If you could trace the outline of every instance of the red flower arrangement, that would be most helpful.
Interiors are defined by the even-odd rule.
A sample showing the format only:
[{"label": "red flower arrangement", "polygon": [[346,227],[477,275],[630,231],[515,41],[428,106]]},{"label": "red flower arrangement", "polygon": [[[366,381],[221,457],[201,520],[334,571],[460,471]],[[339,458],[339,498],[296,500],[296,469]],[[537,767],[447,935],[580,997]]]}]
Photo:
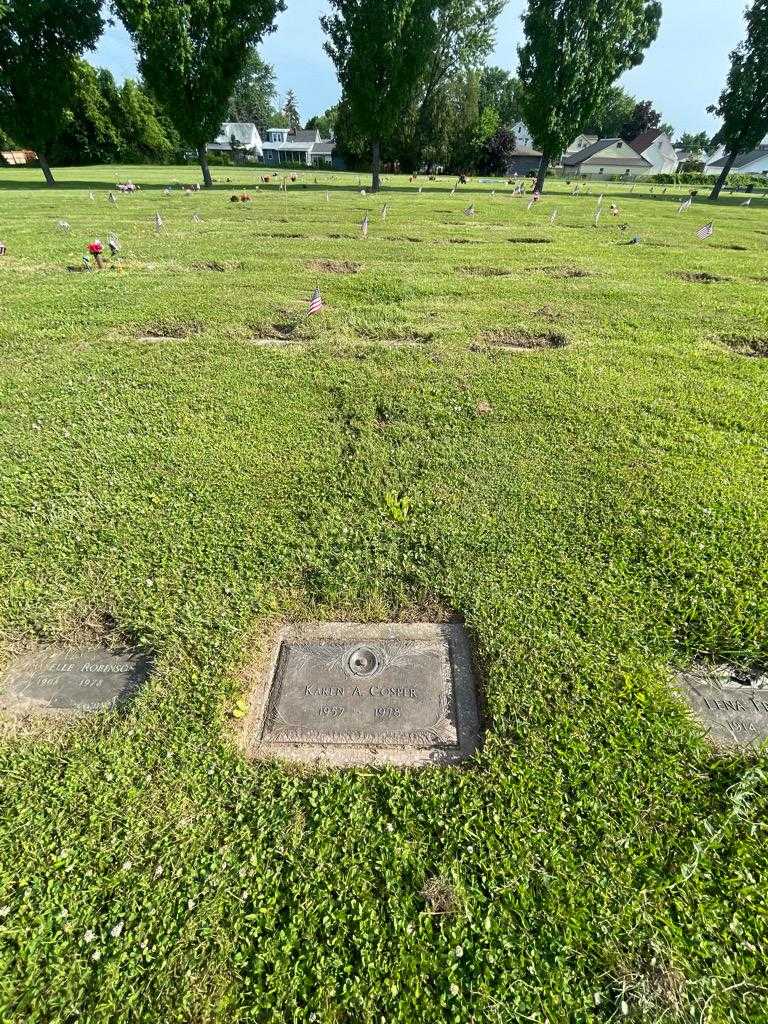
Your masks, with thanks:
[{"label": "red flower arrangement", "polygon": [[95,256],[101,254],[103,250],[103,245],[98,239],[93,242],[88,244],[88,249],[91,254]]}]

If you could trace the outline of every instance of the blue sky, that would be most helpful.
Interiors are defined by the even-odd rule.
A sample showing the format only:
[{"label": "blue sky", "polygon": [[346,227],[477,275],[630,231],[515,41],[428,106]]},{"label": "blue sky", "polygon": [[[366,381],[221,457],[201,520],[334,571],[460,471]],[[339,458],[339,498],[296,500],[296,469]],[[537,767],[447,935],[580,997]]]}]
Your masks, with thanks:
[{"label": "blue sky", "polygon": [[[649,99],[678,132],[713,131],[717,124],[706,112],[707,105],[717,99],[728,71],[728,54],[742,37],[744,0],[663,0],[664,12],[659,36],[647,53],[643,64],[624,75],[620,82],[639,99]],[[324,0],[286,0],[287,10],[277,18],[276,31],[266,38],[261,48],[264,58],[275,66],[281,97],[289,87],[294,89],[303,121],[337,101],[339,91],[332,65],[322,49],[323,36],[317,20],[327,6]],[[110,68],[119,80],[137,73],[130,39],[120,24],[106,30],[95,53],[89,55],[93,63]],[[496,48],[490,62],[514,72],[517,64],[516,48],[521,39],[520,17],[526,0],[509,0],[498,22]]]}]

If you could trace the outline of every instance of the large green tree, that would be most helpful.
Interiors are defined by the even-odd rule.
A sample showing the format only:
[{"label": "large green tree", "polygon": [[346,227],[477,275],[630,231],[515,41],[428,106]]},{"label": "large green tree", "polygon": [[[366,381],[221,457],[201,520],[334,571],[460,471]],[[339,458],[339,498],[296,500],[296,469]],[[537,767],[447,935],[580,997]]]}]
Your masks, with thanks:
[{"label": "large green tree", "polygon": [[723,125],[712,142],[725,147],[726,159],[722,171],[711,193],[711,200],[718,198],[738,154],[754,149],[768,132],[768,0],[755,0],[746,12],[747,37],[731,54],[731,66],[725,89],[721,94],[718,103],[707,109],[723,119]]},{"label": "large green tree", "polygon": [[79,81],[80,69],[78,60],[83,50],[94,46],[102,32],[103,24],[101,0],[4,0],[0,5],[0,122],[5,130],[18,144],[28,146],[36,151],[48,186],[55,184],[49,165],[50,149],[66,124]]},{"label": "large green tree", "polygon": [[525,122],[543,154],[537,181],[538,190],[543,190],[546,170],[551,159],[562,153],[584,124],[589,122],[604,100],[610,88],[622,72],[641,63],[646,49],[657,35],[661,14],[660,0],[529,0],[523,18],[525,42],[519,49],[519,77],[522,85],[521,98]]},{"label": "large green tree", "polygon": [[293,132],[301,128],[301,121],[298,109],[296,96],[294,91],[289,88],[282,110],[282,114],[288,126]]},{"label": "large green tree", "polygon": [[114,5],[134,40],[142,76],[166,111],[183,140],[196,148],[206,188],[212,185],[205,145],[219,133],[235,84],[242,73],[252,48],[272,26],[276,12],[285,8],[282,0],[114,0]]},{"label": "large green tree", "polygon": [[275,108],[277,95],[275,70],[273,66],[263,60],[254,46],[249,51],[241,73],[235,83],[229,100],[226,117],[231,122],[254,122],[258,128],[263,129],[275,124]]},{"label": "large green tree", "polygon": [[580,130],[587,134],[594,134],[601,138],[610,138],[619,137],[624,124],[628,122],[632,116],[637,104],[636,98],[628,93],[620,86],[614,85],[607,90],[604,98],[588,120],[583,122]]},{"label": "large green tree", "polygon": [[369,144],[372,161],[372,190],[379,190],[382,143],[391,139],[396,125],[412,107],[418,88],[427,75],[430,59],[438,45],[437,0],[329,0],[334,13],[321,17],[321,24],[328,37],[324,47],[335,64],[342,91],[344,104],[348,107],[354,126]]},{"label": "large green tree", "polygon": [[336,124],[339,114],[339,105],[338,104],[326,109],[323,114],[316,115],[308,119],[306,123],[306,129],[315,129],[319,131],[322,138],[335,138],[336,132]]},{"label": "large green tree", "polygon": [[480,74],[479,85],[480,94],[479,99],[481,108],[492,107],[497,111],[502,125],[511,126],[522,118],[522,110],[520,102],[520,84],[518,80],[504,69],[494,66],[482,67]]}]

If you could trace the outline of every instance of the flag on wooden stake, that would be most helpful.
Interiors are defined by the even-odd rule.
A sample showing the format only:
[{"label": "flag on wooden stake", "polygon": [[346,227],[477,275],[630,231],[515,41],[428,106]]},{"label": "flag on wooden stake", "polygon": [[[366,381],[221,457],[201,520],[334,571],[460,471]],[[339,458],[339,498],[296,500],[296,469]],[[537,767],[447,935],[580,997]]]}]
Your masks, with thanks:
[{"label": "flag on wooden stake", "polygon": [[681,203],[678,210],[678,215],[682,213],[687,212],[690,208],[692,204],[692,197],[689,197]]},{"label": "flag on wooden stake", "polygon": [[116,202],[116,199],[113,193],[110,191],[108,195],[108,201],[113,204],[117,203]]},{"label": "flag on wooden stake", "polygon": [[703,241],[710,237],[714,234],[714,230],[713,221],[701,227],[697,233],[697,237]]},{"label": "flag on wooden stake", "polygon": [[7,250],[6,247],[5,243],[1,242],[0,243],[0,256],[5,255]]},{"label": "flag on wooden stake", "polygon": [[367,214],[366,214],[361,224],[361,229],[362,237],[367,238],[369,225],[369,219]]},{"label": "flag on wooden stake", "polygon": [[159,232],[163,227],[163,221],[159,212],[156,212],[155,217],[155,229]]},{"label": "flag on wooden stake", "polygon": [[600,194],[597,201],[597,207],[600,208],[602,207],[603,199],[604,198],[603,194]]},{"label": "flag on wooden stake", "polygon": [[388,204],[384,204],[381,211],[381,216],[382,220],[386,220],[387,219],[388,211]]},{"label": "flag on wooden stake", "polygon": [[550,224],[554,224],[557,218],[558,214],[558,210],[556,208],[551,215],[550,218]]},{"label": "flag on wooden stake", "polygon": [[475,206],[476,205],[472,204],[466,208],[464,212],[466,216],[474,217],[476,212],[475,210]]},{"label": "flag on wooden stake", "polygon": [[601,216],[601,209],[598,209],[595,214],[594,221],[594,225],[597,227]]},{"label": "flag on wooden stake", "polygon": [[63,233],[68,233],[70,229],[70,225],[68,221],[62,219],[58,221],[57,225],[57,229]]},{"label": "flag on wooden stake", "polygon": [[323,305],[319,288],[316,287],[312,295],[308,311],[308,315],[318,314],[323,309]]},{"label": "flag on wooden stake", "polygon": [[201,222],[201,218],[197,212],[194,212],[192,216],[192,221],[196,223],[197,223]]},{"label": "flag on wooden stake", "polygon": [[747,207],[751,206],[751,198],[748,198],[748,199],[741,203],[740,205],[743,207]]},{"label": "flag on wooden stake", "polygon": [[92,191],[89,191],[89,197],[90,201],[95,201],[95,197]]}]

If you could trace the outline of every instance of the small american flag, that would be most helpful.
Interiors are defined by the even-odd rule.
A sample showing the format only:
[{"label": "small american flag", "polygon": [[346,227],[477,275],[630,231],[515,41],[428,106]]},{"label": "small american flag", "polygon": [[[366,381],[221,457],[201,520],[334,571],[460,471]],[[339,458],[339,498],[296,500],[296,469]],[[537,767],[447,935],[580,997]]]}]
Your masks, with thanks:
[{"label": "small american flag", "polygon": [[740,205],[744,207],[747,207],[751,206],[751,198],[748,198],[748,199],[741,203]]},{"label": "small american flag", "polygon": [[323,305],[319,288],[316,287],[312,295],[309,306],[308,315],[318,314],[323,309]]},{"label": "small american flag", "polygon": [[95,197],[92,191],[89,191],[89,200],[91,201],[95,201]]},{"label": "small american flag", "polygon": [[423,186],[419,186],[418,191],[419,195],[420,193],[421,195]]},{"label": "small american flag", "polygon": [[703,241],[710,237],[714,234],[714,230],[713,221],[701,227],[697,232],[697,237]]},{"label": "small american flag", "polygon": [[361,229],[362,237],[367,238],[369,225],[369,219],[367,214],[366,214],[361,224]]},{"label": "small american flag", "polygon": [[595,214],[594,221],[594,225],[597,226],[599,222],[601,214],[601,209],[598,209]]},{"label": "small american flag", "polygon": [[451,190],[450,194],[451,196],[455,195],[456,189],[454,186]]},{"label": "small american flag", "polygon": [[534,206],[536,201],[533,197],[529,202],[527,208],[529,212],[533,206]]},{"label": "small american flag", "polygon": [[550,224],[554,224],[557,218],[558,214],[558,210],[556,208],[551,215],[550,218]]},{"label": "small american flag", "polygon": [[57,228],[60,232],[67,233],[70,229],[70,225],[68,221],[64,220],[59,220],[57,224]]},{"label": "small american flag", "polygon": [[602,193],[598,198],[597,202],[597,206],[599,209],[602,205],[604,197]]},{"label": "small american flag", "polygon": [[472,204],[466,208],[464,212],[466,216],[475,217],[475,206],[476,205]]},{"label": "small american flag", "polygon": [[83,254],[82,261],[84,270],[89,271],[90,269],[89,257]]},{"label": "small american flag", "polygon": [[113,193],[110,191],[108,195],[108,201],[113,204],[117,203],[116,202],[116,199]]},{"label": "small american flag", "polygon": [[0,243],[0,256],[6,254],[6,247],[5,243],[1,242]]},{"label": "small american flag", "polygon": [[684,213],[689,210],[692,204],[692,196],[680,203],[678,214]]},{"label": "small american flag", "polygon": [[387,218],[389,208],[387,203],[382,208],[381,212],[381,216],[382,220],[386,220]]},{"label": "small american flag", "polygon": [[160,231],[163,227],[163,221],[159,212],[156,212],[155,217],[155,227],[156,231]]},{"label": "small american flag", "polygon": [[201,222],[201,218],[197,212],[194,212],[192,216],[192,221],[196,223],[197,223]]}]

